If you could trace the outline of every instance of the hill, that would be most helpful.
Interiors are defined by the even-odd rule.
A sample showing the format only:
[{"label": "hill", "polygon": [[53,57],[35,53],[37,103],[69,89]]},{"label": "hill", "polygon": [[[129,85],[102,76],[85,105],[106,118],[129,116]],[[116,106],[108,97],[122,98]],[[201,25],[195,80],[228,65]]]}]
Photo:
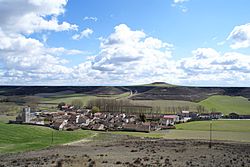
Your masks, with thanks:
[{"label": "hill", "polygon": [[230,97],[232,96],[212,96],[198,103],[204,106],[208,109],[210,109],[214,108],[218,111],[223,112],[221,113],[228,114],[234,112],[238,113],[239,114],[250,114],[250,101],[246,98],[238,96]]},{"label": "hill", "polygon": [[[43,148],[50,146],[55,145],[66,143],[73,141],[78,140],[89,137],[94,134],[93,133],[89,131],[83,131],[81,130],[69,132],[67,131],[57,131],[49,128],[43,127],[34,126],[26,125],[6,124],[0,122],[0,153],[5,152],[14,152],[31,150],[35,150]],[[52,131],[53,133],[53,144],[51,138],[52,136]]]},{"label": "hill", "polygon": [[160,82],[153,82],[153,83],[141,85],[141,86],[145,86],[158,87],[173,87],[177,85],[168,84],[170,83]]},{"label": "hill", "polygon": [[22,96],[43,95],[47,97],[51,95],[55,96],[58,95],[78,94],[99,95],[117,95],[130,92],[133,92],[133,96],[130,97],[130,99],[135,100],[181,100],[186,101],[199,102],[211,96],[217,95],[236,96],[241,96],[250,99],[250,87],[195,87],[179,86],[175,86],[165,83],[160,82],[156,82],[151,84],[146,85],[134,86],[0,86],[0,96],[16,96],[14,95]]},{"label": "hill", "polygon": [[140,93],[132,97],[133,100],[181,100],[188,101],[199,102],[211,96],[216,95],[238,96],[242,96],[246,98],[250,99],[250,88],[242,87],[192,87],[178,86],[174,87],[151,87],[151,89],[142,92],[138,91]]}]

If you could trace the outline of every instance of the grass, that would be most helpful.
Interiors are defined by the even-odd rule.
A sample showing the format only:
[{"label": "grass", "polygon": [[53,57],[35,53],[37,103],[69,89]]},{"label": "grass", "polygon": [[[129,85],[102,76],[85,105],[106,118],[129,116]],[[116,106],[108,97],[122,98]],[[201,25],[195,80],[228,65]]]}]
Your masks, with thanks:
[{"label": "grass", "polygon": [[[215,131],[220,131],[237,132],[249,132],[250,134],[250,120],[213,120],[212,123],[212,130]],[[190,122],[176,125],[176,129],[183,130],[192,130],[209,131],[210,129],[210,121],[193,121],[195,122]]]},{"label": "grass", "polygon": [[166,113],[168,109],[168,107],[187,107],[187,106],[189,107],[189,111],[196,111],[196,108],[198,104],[193,102],[186,101],[174,100],[133,100],[133,102],[139,105],[145,105],[155,107],[159,106],[161,110],[161,113]]},{"label": "grass", "polygon": [[[148,133],[138,132],[109,132],[113,134],[127,135],[136,137],[147,138],[153,138],[172,139],[196,139],[209,140],[210,135],[209,131],[189,130],[165,130],[161,131],[157,131]],[[213,140],[217,140],[243,142],[250,142],[250,133],[248,132],[238,132],[220,131],[213,131],[212,134],[212,138]]]},{"label": "grass", "polygon": [[11,120],[15,120],[16,118],[16,116],[10,116],[4,115],[0,115],[0,123],[8,123],[10,119]]},{"label": "grass", "polygon": [[57,104],[61,102],[65,102],[65,103],[69,104],[74,100],[80,100],[82,101],[84,105],[86,105],[88,101],[92,99],[103,98],[111,98],[113,99],[124,98],[130,95],[129,94],[128,92],[125,93],[117,95],[95,95],[97,96],[92,95],[80,94],[72,94],[64,95],[54,96],[46,98],[43,98],[40,103],[43,104],[43,103],[50,104]]},{"label": "grass", "polygon": [[40,103],[53,104],[57,104],[61,102],[66,102],[64,103],[70,104],[72,101],[78,99],[76,100],[81,100],[85,106],[90,99],[94,99],[98,97],[94,96],[86,95],[82,94],[84,95],[76,95],[78,96],[74,95],[75,96],[71,95],[55,96],[47,98],[43,98]]},{"label": "grass", "polygon": [[[20,125],[10,124],[0,123],[0,153],[13,152],[19,152],[24,151],[41,149],[50,146],[67,143],[69,142],[78,140],[89,137],[94,133],[90,131],[88,131],[80,130],[68,132],[69,131],[57,131],[49,128],[43,127],[24,125]],[[51,139],[52,137],[52,131],[54,137],[53,144]]]},{"label": "grass", "polygon": [[[209,131],[188,130],[187,130],[171,130],[167,132],[165,130],[164,137],[166,139],[196,139],[209,140],[210,136],[210,135]],[[212,140],[220,140],[227,141],[242,142],[246,142],[250,143],[250,132],[238,132],[220,131],[213,131],[212,134]]]},{"label": "grass", "polygon": [[[110,133],[115,134],[128,135],[138,137],[160,138],[169,139],[200,139],[209,140],[209,134],[210,136],[209,127],[210,121],[195,121],[197,122],[192,122],[180,124],[176,125],[177,130],[170,130],[156,131],[148,133],[138,132],[112,132]],[[213,121],[212,126],[213,127],[212,136],[213,140],[223,140],[241,142],[250,142],[250,120],[238,120],[232,121],[234,120],[221,121],[217,120],[219,121]]]},{"label": "grass", "polygon": [[218,111],[223,112],[221,113],[228,114],[234,112],[238,113],[239,114],[250,114],[250,101],[247,100],[249,99],[242,97],[237,96],[239,97],[232,96],[234,97],[229,96],[225,96],[215,95],[217,96],[212,96],[204,100],[199,103],[208,109],[210,109],[214,108]]}]

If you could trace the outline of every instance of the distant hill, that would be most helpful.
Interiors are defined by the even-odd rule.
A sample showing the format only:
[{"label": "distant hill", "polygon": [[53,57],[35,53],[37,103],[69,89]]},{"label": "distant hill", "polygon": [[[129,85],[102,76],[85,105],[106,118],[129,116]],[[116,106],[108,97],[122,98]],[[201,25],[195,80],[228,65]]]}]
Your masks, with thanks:
[{"label": "distant hill", "polygon": [[126,92],[128,90],[126,90],[122,87],[105,86],[104,86],[103,87],[99,87],[95,89],[85,93],[88,93],[86,94],[101,95],[116,95],[121,94]]},{"label": "distant hill", "polygon": [[197,87],[177,86],[162,82],[154,82],[154,83],[142,85],[132,86],[0,86],[0,96],[12,96],[17,95],[21,96],[40,95],[57,95],[69,94],[70,91],[74,94],[104,95],[116,95],[121,94],[127,92],[133,92],[133,94],[130,98],[134,100],[181,100],[197,102],[201,101],[211,96],[216,95],[238,96],[242,96],[250,100],[250,87]]},{"label": "distant hill", "polygon": [[176,86],[168,83],[162,82],[153,82],[153,83],[141,85],[142,86],[147,86],[160,87],[172,87]]},{"label": "distant hill", "polygon": [[138,94],[132,97],[132,99],[137,100],[181,100],[197,102],[201,101],[211,96],[216,95],[240,96],[242,96],[248,99],[250,99],[250,88],[248,87],[187,87],[183,86],[169,87],[162,87],[156,86],[151,89],[147,91],[141,92]]}]

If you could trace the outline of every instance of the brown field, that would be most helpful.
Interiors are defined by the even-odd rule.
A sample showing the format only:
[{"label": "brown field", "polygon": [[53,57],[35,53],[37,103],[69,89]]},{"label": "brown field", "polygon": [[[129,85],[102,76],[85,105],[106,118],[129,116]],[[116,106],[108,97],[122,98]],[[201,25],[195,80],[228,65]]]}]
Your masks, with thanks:
[{"label": "brown field", "polygon": [[136,166],[138,167],[145,166],[194,166],[249,166],[250,162],[250,143],[238,143],[218,141],[214,141],[210,150],[208,147],[208,141],[204,140],[173,140],[131,137],[125,135],[111,134],[107,134],[100,137],[98,137],[92,141],[84,141],[71,143],[67,145],[62,145],[49,148],[38,151],[33,151],[21,153],[9,154],[4,154],[0,155],[0,166],[60,166],[104,166],[108,167],[115,166]]}]

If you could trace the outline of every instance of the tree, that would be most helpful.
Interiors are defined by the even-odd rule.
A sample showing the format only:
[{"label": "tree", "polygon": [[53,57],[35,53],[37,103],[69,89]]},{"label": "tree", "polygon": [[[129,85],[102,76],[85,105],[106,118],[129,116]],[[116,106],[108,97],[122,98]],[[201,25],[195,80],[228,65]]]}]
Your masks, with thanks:
[{"label": "tree", "polygon": [[92,112],[95,113],[100,112],[100,108],[96,106],[93,106],[92,108]]},{"label": "tree", "polygon": [[64,102],[60,102],[57,107],[58,109],[62,110],[62,106],[65,106],[67,104]]},{"label": "tree", "polygon": [[145,122],[146,122],[146,118],[145,114],[140,114],[139,117],[140,121]]},{"label": "tree", "polygon": [[30,107],[31,109],[31,111],[37,111],[38,110],[38,106],[40,99],[39,97],[33,96],[26,96],[28,97],[24,97],[23,100],[25,101],[25,105]]},{"label": "tree", "polygon": [[83,107],[83,102],[81,101],[82,100],[76,99],[72,101],[71,104],[72,105],[77,109],[81,109],[79,108]]}]

